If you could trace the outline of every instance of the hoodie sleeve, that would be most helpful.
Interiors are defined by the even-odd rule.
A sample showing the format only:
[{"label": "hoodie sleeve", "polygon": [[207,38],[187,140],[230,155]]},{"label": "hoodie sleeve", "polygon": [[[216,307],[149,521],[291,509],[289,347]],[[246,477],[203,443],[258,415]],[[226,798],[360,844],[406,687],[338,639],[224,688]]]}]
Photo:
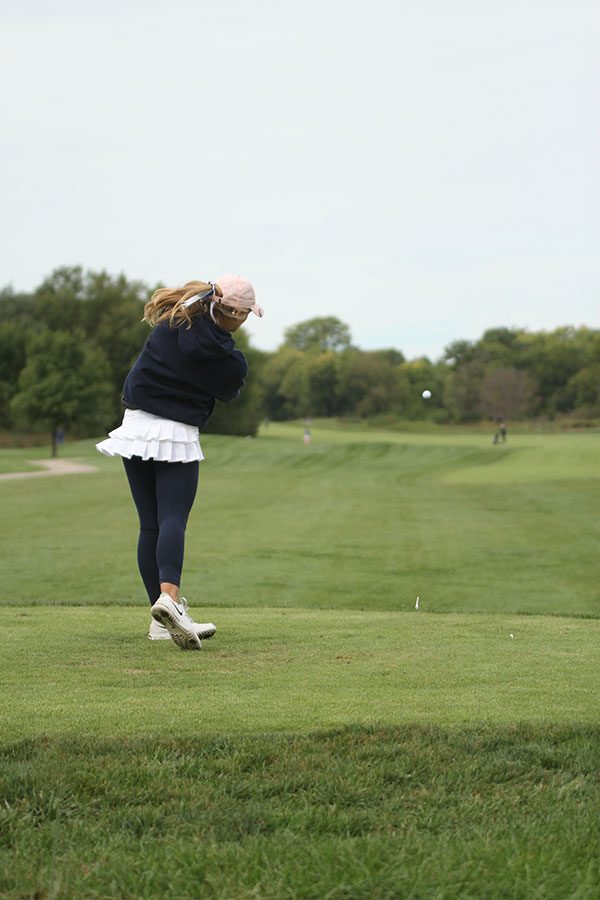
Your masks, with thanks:
[{"label": "hoodie sleeve", "polygon": [[230,355],[206,366],[207,373],[207,379],[210,383],[207,387],[208,391],[217,399],[223,402],[229,402],[237,397],[245,383],[248,371],[248,364],[241,350],[235,349]]},{"label": "hoodie sleeve", "polygon": [[223,402],[228,402],[238,396],[247,376],[248,366],[243,353],[235,347],[235,342],[231,334],[217,325],[206,316],[199,316],[194,319],[190,328],[179,327],[177,336],[179,349],[185,358],[193,362],[199,387],[211,396]]}]

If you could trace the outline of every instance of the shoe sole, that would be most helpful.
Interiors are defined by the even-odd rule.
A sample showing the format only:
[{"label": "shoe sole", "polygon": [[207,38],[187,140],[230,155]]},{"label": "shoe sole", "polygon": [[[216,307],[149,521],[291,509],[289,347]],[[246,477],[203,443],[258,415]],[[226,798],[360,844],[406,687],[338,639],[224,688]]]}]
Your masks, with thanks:
[{"label": "shoe sole", "polygon": [[200,640],[196,634],[189,632],[181,627],[174,617],[166,610],[160,608],[157,610],[152,609],[151,614],[153,618],[167,629],[171,638],[175,644],[183,650],[201,650],[201,645]]},{"label": "shoe sole", "polygon": [[205,631],[197,630],[196,632],[200,640],[209,640],[214,636],[216,632],[216,628],[212,629],[204,630]]},{"label": "shoe sole", "polygon": [[[214,636],[216,632],[216,628],[213,630],[196,630],[195,634],[196,633],[200,641],[206,640],[210,640]],[[148,639],[152,641],[166,641],[171,640],[171,635],[169,633],[162,635],[152,635],[148,634]]]}]

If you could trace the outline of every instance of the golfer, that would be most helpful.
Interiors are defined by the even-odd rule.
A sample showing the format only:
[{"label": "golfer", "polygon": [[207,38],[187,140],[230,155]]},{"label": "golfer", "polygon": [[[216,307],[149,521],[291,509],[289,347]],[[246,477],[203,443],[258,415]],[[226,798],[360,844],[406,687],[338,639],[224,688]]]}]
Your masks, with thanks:
[{"label": "golfer", "polygon": [[217,630],[212,623],[200,624],[193,621],[179,592],[183,564],[185,529],[197,489],[199,462],[204,458],[199,442],[199,430],[205,426],[214,409],[215,399],[226,402],[238,397],[249,370],[244,355],[236,348],[232,334],[243,324],[250,312],[263,316],[251,283],[236,275],[226,275],[213,282],[190,281],[181,288],[157,290],[146,305],[144,319],[154,328],[125,380],[123,397],[125,408],[122,424],[95,446],[104,455],[122,457],[132,496],[139,516],[140,528],[137,553],[139,570],[150,601],[152,620],[148,637],[155,640],[171,638],[182,650],[201,650],[201,638],[211,638]]}]

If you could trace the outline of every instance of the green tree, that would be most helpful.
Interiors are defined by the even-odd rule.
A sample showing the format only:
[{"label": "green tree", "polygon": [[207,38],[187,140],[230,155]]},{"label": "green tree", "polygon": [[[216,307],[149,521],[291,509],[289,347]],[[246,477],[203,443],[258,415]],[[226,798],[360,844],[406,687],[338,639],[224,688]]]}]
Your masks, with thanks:
[{"label": "green tree", "polygon": [[406,361],[404,355],[401,351],[394,348],[387,348],[370,351],[368,351],[376,357],[381,359],[394,366],[398,366]]},{"label": "green tree", "polygon": [[292,347],[284,345],[266,361],[261,374],[264,396],[264,410],[267,417],[277,421],[310,415],[310,404],[307,354]]},{"label": "green tree", "polygon": [[563,327],[548,333],[537,333],[529,343],[520,361],[520,367],[526,368],[537,384],[539,397],[537,411],[552,415],[558,412],[568,412],[572,407],[572,395],[566,388],[570,380],[580,370],[593,362],[594,340],[594,333],[587,329],[576,329],[569,327]]},{"label": "green tree", "polygon": [[484,373],[484,367],[480,361],[473,359],[448,372],[444,387],[443,402],[452,420],[462,422],[475,421],[480,417],[480,394]]},{"label": "green tree", "polygon": [[54,331],[68,331],[75,328],[83,328],[85,316],[84,303],[86,298],[85,291],[85,276],[81,266],[57,268],[47,277],[43,281],[34,293],[34,318],[40,330],[47,329]]},{"label": "green tree", "polygon": [[339,414],[366,417],[384,412],[404,413],[408,400],[408,386],[401,366],[394,365],[378,352],[368,352],[356,350],[351,350],[341,355],[337,394]]},{"label": "green tree", "polygon": [[313,354],[304,362],[307,366],[308,391],[310,411],[308,415],[316,417],[331,417],[337,415],[337,389],[339,378],[339,354],[332,351],[328,351],[318,354]]},{"label": "green tree", "polygon": [[26,363],[26,346],[27,332],[16,322],[0,322],[0,427],[9,428],[12,424],[12,417],[10,409],[11,400],[18,390],[18,382],[20,374]]},{"label": "green tree", "polygon": [[316,317],[288,328],[284,336],[284,343],[288,346],[303,351],[312,352],[341,351],[347,349],[351,346],[351,334],[348,326],[334,316]]},{"label": "green tree", "polygon": [[471,361],[474,357],[476,350],[475,343],[464,339],[457,339],[446,346],[443,356],[443,360],[450,365],[455,367]]},{"label": "green tree", "polygon": [[[434,363],[425,356],[403,363],[401,369],[406,379],[408,391],[404,412],[405,417],[411,419],[424,419],[431,418],[433,413],[440,410],[443,404],[444,383],[448,373],[447,366],[442,363]],[[432,397],[425,402],[421,394],[426,390],[431,391]]]},{"label": "green tree", "polygon": [[0,323],[5,323],[18,324],[29,330],[34,319],[34,309],[35,303],[33,295],[26,293],[16,293],[10,286],[0,289]]},{"label": "green tree", "polygon": [[518,419],[523,418],[530,412],[535,392],[535,386],[531,377],[527,372],[510,367],[506,368],[499,367],[488,372],[481,383],[480,394],[481,411],[490,418],[497,420],[502,419]]},{"label": "green tree", "polygon": [[149,333],[149,327],[142,321],[144,304],[153,291],[141,281],[129,281],[124,275],[112,276],[105,272],[84,271],[81,266],[56,268],[42,283],[35,293],[35,317],[41,328],[65,331],[78,327],[104,352],[110,368],[112,418],[116,420],[121,412],[122,386],[128,370],[140,351]]},{"label": "green tree", "polygon": [[582,414],[593,416],[600,415],[600,363],[596,363],[581,369],[569,380],[566,388],[571,398],[571,406]]},{"label": "green tree", "polygon": [[498,366],[510,367],[517,361],[520,348],[519,337],[521,333],[518,329],[514,329],[502,327],[496,327],[485,331],[476,346],[476,357],[487,364],[492,363]]},{"label": "green tree", "polygon": [[60,427],[66,429],[73,428],[80,432],[86,430],[103,430],[110,416],[110,396],[109,367],[103,352],[86,340],[84,332],[77,329],[70,333],[45,331],[31,337],[27,347],[27,362],[19,377],[18,393],[12,399],[11,408],[16,420],[28,426],[51,431],[52,456],[56,456],[56,430]]}]

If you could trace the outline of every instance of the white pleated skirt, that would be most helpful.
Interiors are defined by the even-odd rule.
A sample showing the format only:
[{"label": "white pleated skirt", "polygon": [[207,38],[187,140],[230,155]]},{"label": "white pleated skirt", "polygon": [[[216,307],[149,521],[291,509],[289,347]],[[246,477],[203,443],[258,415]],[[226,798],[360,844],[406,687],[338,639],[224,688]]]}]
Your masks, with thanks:
[{"label": "white pleated skirt", "polygon": [[111,457],[118,456],[129,458],[135,456],[147,460],[188,463],[205,459],[199,443],[198,427],[163,418],[140,410],[132,410],[126,409],[124,413],[122,424],[109,433],[109,437],[95,445],[96,449],[103,454]]}]

